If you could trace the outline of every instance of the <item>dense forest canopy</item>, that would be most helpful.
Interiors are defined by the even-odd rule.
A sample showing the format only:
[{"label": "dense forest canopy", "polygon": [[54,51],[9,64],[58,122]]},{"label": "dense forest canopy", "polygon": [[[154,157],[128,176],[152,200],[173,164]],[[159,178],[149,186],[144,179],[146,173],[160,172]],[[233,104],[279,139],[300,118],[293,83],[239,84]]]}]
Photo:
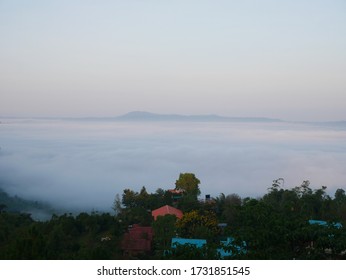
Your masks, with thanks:
[{"label": "dense forest canopy", "polygon": [[[238,259],[346,259],[346,193],[342,188],[337,189],[333,197],[327,194],[325,186],[315,189],[311,188],[309,181],[304,181],[301,185],[290,188],[283,188],[283,179],[275,179],[265,195],[259,198],[241,197],[235,193],[223,194],[213,198],[199,199],[199,179],[192,173],[179,174],[175,188],[170,190],[158,189],[153,193],[148,193],[144,186],[138,191],[131,189],[124,189],[122,195],[115,195],[113,208],[115,213],[88,213],[53,215],[48,221],[33,220],[30,214],[11,211],[7,205],[12,199],[4,192],[0,193],[0,259],[175,259],[220,259],[220,246],[227,252],[233,252],[225,258]],[[154,230],[153,239],[149,250],[135,254],[124,254],[124,238],[134,224]],[[152,211],[169,204],[183,212],[182,219],[172,215],[159,216],[153,220]],[[172,237],[181,237],[187,240],[205,240],[206,245],[199,247],[189,244],[172,246]],[[232,243],[225,244],[224,240],[232,240]]]}]

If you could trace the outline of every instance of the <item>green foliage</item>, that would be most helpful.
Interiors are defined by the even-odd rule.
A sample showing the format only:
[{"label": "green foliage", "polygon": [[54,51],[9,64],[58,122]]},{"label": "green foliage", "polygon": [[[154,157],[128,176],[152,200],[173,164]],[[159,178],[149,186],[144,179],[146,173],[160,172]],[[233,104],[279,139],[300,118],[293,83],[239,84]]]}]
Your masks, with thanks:
[{"label": "green foliage", "polygon": [[342,189],[337,189],[334,196],[335,197],[332,204],[332,210],[331,210],[336,220],[337,221],[341,222],[346,225],[346,195],[344,190]]},{"label": "green foliage", "polygon": [[[234,236],[241,240],[246,241],[247,247],[247,253],[245,257],[251,259],[324,259],[343,258],[346,256],[342,253],[346,248],[345,229],[332,226],[328,227],[307,224],[309,219],[325,220],[332,222],[337,218],[334,214],[337,202],[327,195],[325,186],[316,190],[310,189],[308,181],[304,181],[302,185],[289,190],[284,190],[274,181],[273,187],[269,189],[269,191],[262,199],[251,199],[244,201],[240,210],[240,214],[234,229]],[[342,192],[339,190],[339,197],[342,197]]]},{"label": "green foliage", "polygon": [[[154,222],[150,211],[172,202],[172,195],[167,191],[159,189],[154,193],[148,193],[144,186],[137,192],[126,188],[121,197],[117,196],[114,204],[115,216],[105,213],[81,213],[76,216],[70,214],[54,215],[48,221],[35,221],[29,214],[8,212],[7,203],[0,203],[0,259],[122,259],[123,255],[120,248],[123,234],[130,224],[138,223],[142,225],[153,226],[155,232],[152,252],[137,255],[141,259],[160,258],[173,259],[218,259],[218,250],[221,238],[231,237],[233,243],[224,249],[232,250],[233,254],[229,259],[346,259],[346,195],[344,189],[338,189],[333,198],[328,195],[324,186],[312,190],[308,180],[291,189],[283,189],[283,179],[275,180],[264,196],[256,199],[252,198],[241,199],[237,194],[222,194],[208,202],[198,201],[199,181],[192,173],[185,173],[176,181],[176,187],[185,190],[183,197],[178,201],[178,207],[185,212],[183,218],[177,221],[175,215],[158,216]],[[186,238],[207,239],[207,245],[200,248],[190,245],[179,245],[175,248],[171,249],[171,238],[177,235]],[[327,225],[309,224],[310,219],[327,221]],[[222,230],[218,227],[218,223],[228,223],[227,227]],[[336,222],[343,223],[344,227],[336,227]]]},{"label": "green foliage", "polygon": [[124,189],[122,196],[122,204],[124,207],[123,209],[120,204],[119,197],[115,199],[114,206],[113,208],[116,212],[119,218],[127,225],[136,224],[140,224],[144,226],[148,226],[151,225],[152,221],[151,211],[167,204],[171,204],[172,201],[170,193],[161,189],[157,189],[155,193],[148,193],[145,187],[142,187],[140,192],[136,192],[130,189]]},{"label": "green foliage", "polygon": [[190,244],[186,244],[182,245],[176,245],[176,247],[169,250],[168,250],[164,256],[164,259],[181,260],[206,260],[219,259],[219,255],[217,252],[216,248],[213,246],[205,245],[199,248],[194,245]]},{"label": "green foliage", "polygon": [[171,240],[176,234],[176,221],[177,219],[175,215],[167,215],[163,216],[158,216],[156,220],[156,221],[153,222],[154,236],[154,245],[156,252],[157,250],[157,255],[161,255],[162,256],[164,252],[170,248],[171,244]]},{"label": "green foliage", "polygon": [[189,194],[196,197],[201,193],[199,188],[200,180],[192,173],[181,173],[179,176],[179,177],[175,184],[176,185],[176,189],[181,190],[182,190],[187,194]]},{"label": "green foliage", "polygon": [[[59,216],[54,215],[50,221],[42,222],[32,220],[29,215],[6,213],[0,213],[0,259],[67,259],[118,259],[121,257],[120,246],[121,237],[123,232],[119,223],[115,217],[108,214],[93,214],[81,213],[76,217],[66,214]],[[100,240],[105,236],[110,237],[105,241]]]},{"label": "green foliage", "polygon": [[215,210],[217,214],[220,221],[225,222],[231,225],[235,224],[238,218],[239,214],[239,210],[241,206],[242,202],[242,201],[239,195],[235,194],[228,195],[226,196],[222,192],[215,200]]},{"label": "green foliage", "polygon": [[181,219],[177,221],[177,227],[179,235],[185,238],[196,238],[203,239],[212,240],[221,233],[219,228],[216,214],[212,212],[205,212],[193,210],[193,211],[185,213]]},{"label": "green foliage", "polygon": [[189,212],[201,208],[201,203],[198,201],[196,196],[189,194],[184,194],[179,200],[177,203],[177,208],[183,211],[184,212]]}]

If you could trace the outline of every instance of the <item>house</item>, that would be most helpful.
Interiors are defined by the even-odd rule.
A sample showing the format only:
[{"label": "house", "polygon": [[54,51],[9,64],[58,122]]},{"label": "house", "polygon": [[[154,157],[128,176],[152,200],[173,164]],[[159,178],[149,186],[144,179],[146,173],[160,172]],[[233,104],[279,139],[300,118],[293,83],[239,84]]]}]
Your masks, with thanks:
[{"label": "house", "polygon": [[197,239],[179,238],[172,238],[171,247],[176,249],[177,245],[192,245],[198,247],[196,248],[200,248],[207,244],[207,241],[204,239]]},{"label": "house", "polygon": [[[239,253],[244,253],[246,252],[245,248],[246,244],[244,241],[242,246],[233,245],[234,239],[235,238],[229,237],[224,241],[220,241],[220,247],[216,249],[219,255],[219,259],[223,259],[226,257],[230,257],[234,254],[232,251],[232,249],[237,251]],[[173,249],[177,247],[177,245],[191,245],[196,247],[197,248],[201,248],[205,245],[207,245],[207,241],[204,239],[197,239],[177,238],[172,238],[171,247]]]},{"label": "house", "polygon": [[135,224],[131,226],[130,226],[127,233],[125,233],[121,244],[121,247],[124,252],[124,255],[135,255],[140,253],[144,253],[150,251],[151,249],[153,237],[153,231],[152,227],[146,226],[146,227],[138,225],[139,224]]},{"label": "house", "polygon": [[[315,225],[328,226],[328,223],[326,221],[320,220],[309,220],[309,224],[311,225]],[[332,225],[333,225],[337,228],[339,229],[342,228],[342,224],[340,223],[332,223]]]},{"label": "house", "polygon": [[175,203],[179,200],[180,200],[183,195],[184,191],[185,190],[175,189],[169,189],[168,192],[171,193],[173,202]]},{"label": "house", "polygon": [[173,215],[174,215],[179,219],[181,219],[183,216],[183,212],[180,210],[171,206],[167,205],[166,205],[152,211],[152,215],[154,218],[154,220],[156,220],[158,216]]}]

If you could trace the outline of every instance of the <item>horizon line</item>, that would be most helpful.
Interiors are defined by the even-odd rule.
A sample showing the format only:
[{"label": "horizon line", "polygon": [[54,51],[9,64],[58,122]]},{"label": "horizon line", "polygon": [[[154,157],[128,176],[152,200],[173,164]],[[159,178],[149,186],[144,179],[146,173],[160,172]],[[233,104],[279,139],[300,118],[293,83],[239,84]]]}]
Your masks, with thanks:
[{"label": "horizon line", "polygon": [[[16,115],[8,116],[4,115],[0,116],[0,124],[2,119],[52,119],[76,119],[74,120],[83,119],[104,119],[121,120],[136,114],[141,114],[158,118],[163,117],[191,118],[218,118],[231,121],[232,119],[247,120],[256,119],[261,120],[268,120],[274,122],[299,123],[346,123],[346,119],[322,120],[311,121],[305,120],[288,120],[280,118],[271,117],[263,116],[231,116],[212,113],[200,114],[190,114],[168,113],[157,113],[149,111],[136,110],[132,111],[129,111],[126,113],[110,116],[97,116],[93,115],[73,116],[66,115],[52,116],[47,116],[43,115],[39,116],[22,116]],[[139,121],[140,117],[139,116],[135,116]],[[147,118],[143,120],[148,120]]]}]

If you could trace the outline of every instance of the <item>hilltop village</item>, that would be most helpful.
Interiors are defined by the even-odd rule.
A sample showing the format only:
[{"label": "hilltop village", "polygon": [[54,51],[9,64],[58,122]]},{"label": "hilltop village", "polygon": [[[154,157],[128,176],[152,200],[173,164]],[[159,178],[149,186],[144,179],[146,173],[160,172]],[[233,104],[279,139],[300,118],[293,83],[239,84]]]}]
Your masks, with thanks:
[{"label": "hilltop village", "polygon": [[337,189],[333,198],[326,194],[326,187],[311,189],[308,180],[291,189],[283,189],[282,179],[274,180],[267,193],[261,198],[242,198],[236,194],[221,194],[217,197],[206,196],[201,200],[200,181],[193,173],[182,173],[176,181],[174,188],[158,189],[153,193],[148,193],[144,186],[138,192],[131,189],[124,189],[122,195],[116,195],[113,207],[114,213],[89,213],[54,215],[47,221],[34,221],[29,214],[6,211],[6,205],[2,204],[0,208],[0,259],[7,259],[346,259],[346,232],[344,226],[346,219],[346,195],[344,189]]}]

